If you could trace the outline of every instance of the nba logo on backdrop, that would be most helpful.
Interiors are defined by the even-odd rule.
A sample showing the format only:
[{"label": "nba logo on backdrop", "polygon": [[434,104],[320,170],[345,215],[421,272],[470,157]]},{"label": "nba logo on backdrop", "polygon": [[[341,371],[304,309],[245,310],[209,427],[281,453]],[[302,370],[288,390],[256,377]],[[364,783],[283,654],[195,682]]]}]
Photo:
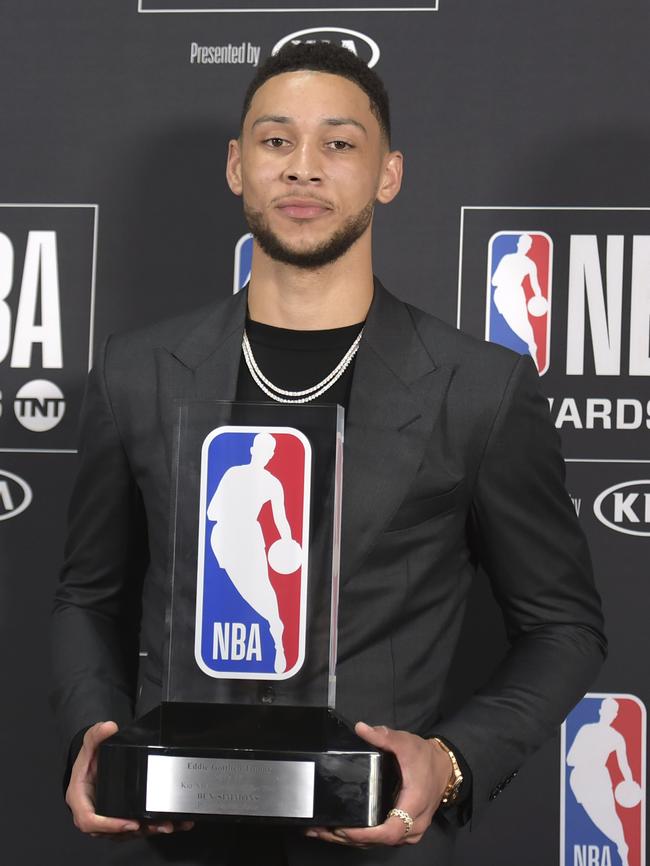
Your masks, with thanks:
[{"label": "nba logo on backdrop", "polygon": [[489,240],[486,303],[486,339],[498,343],[522,354],[528,353],[534,361],[540,374],[545,373],[549,366],[551,320],[551,294],[553,243],[548,234],[538,231],[500,231]]},{"label": "nba logo on backdrop", "polygon": [[250,232],[242,236],[238,241],[235,248],[233,275],[233,294],[237,293],[246,286],[250,279],[252,266],[253,244],[253,236]]},{"label": "nba logo on backdrop", "polygon": [[298,672],[304,661],[305,645],[311,463],[311,447],[304,434],[292,428],[224,426],[212,431],[205,439],[202,450],[195,656],[199,667],[211,677],[245,679],[286,679]]},{"label": "nba logo on backdrop", "polygon": [[645,866],[645,765],[646,714],[643,702],[630,694],[587,694],[567,718],[562,730],[561,866]]}]

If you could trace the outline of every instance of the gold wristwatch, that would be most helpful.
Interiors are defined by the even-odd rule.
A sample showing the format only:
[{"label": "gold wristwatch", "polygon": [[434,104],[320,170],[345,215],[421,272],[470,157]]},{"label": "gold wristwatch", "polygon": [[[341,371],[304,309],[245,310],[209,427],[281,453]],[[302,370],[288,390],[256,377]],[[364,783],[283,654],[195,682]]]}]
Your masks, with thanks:
[{"label": "gold wristwatch", "polygon": [[441,801],[441,805],[449,805],[454,803],[458,796],[463,780],[463,776],[454,752],[442,741],[435,736],[433,739],[448,756],[452,765],[452,773],[448,784],[443,794]]}]

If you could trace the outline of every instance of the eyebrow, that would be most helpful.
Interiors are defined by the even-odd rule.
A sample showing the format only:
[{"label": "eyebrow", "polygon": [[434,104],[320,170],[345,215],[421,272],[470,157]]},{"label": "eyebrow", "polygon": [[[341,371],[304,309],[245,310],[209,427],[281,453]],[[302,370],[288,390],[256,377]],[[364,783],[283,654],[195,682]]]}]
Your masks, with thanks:
[{"label": "eyebrow", "polygon": [[367,131],[364,125],[354,118],[344,117],[335,117],[331,118],[327,118],[323,121],[328,125],[333,126],[340,126],[351,125],[360,129],[363,133],[367,135]]},{"label": "eyebrow", "polygon": [[285,116],[273,115],[262,115],[254,121],[253,128],[260,124],[267,123],[287,124],[291,122],[291,118]]},{"label": "eyebrow", "polygon": [[[351,125],[360,129],[363,133],[367,135],[367,131],[364,125],[356,119],[347,117],[331,117],[329,118],[324,118],[322,122],[325,125],[337,127]],[[287,116],[277,115],[262,115],[254,121],[253,128],[264,123],[274,123],[282,125],[287,125],[291,123],[293,119]]]}]

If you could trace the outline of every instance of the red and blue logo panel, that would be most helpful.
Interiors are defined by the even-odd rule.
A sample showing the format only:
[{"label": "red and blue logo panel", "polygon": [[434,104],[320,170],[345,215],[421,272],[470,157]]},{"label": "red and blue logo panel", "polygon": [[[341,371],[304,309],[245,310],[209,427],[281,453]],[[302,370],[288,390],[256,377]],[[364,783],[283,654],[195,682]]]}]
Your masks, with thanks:
[{"label": "red and blue logo panel", "polygon": [[501,231],[492,236],[489,243],[486,300],[486,339],[532,357],[540,375],[549,369],[551,317],[553,243],[549,235],[540,231]]},{"label": "red and blue logo panel", "polygon": [[223,426],[211,432],[203,442],[197,587],[195,655],[198,666],[211,677],[245,679],[286,679],[296,674],[304,662],[308,576],[311,451],[309,440],[298,430],[284,427]]},{"label": "red and blue logo panel", "polygon": [[561,866],[645,866],[646,712],[643,703],[633,695],[613,694],[587,694],[567,717],[562,729]]}]

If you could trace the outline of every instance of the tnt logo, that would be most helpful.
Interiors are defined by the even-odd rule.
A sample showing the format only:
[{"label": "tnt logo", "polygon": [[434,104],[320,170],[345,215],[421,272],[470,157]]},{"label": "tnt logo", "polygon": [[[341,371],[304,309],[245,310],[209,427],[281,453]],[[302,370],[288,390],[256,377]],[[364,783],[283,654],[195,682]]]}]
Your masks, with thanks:
[{"label": "tnt logo", "polygon": [[489,242],[488,257],[488,277],[486,307],[486,339],[512,349],[522,354],[529,353],[542,376],[549,368],[549,358],[551,322],[550,316],[553,245],[551,238],[544,232],[503,231],[493,235]]},{"label": "tnt logo", "polygon": [[293,428],[224,426],[212,431],[205,439],[202,451],[202,464],[195,655],[199,667],[210,676],[220,678],[253,679],[286,679],[298,672],[304,662],[306,613],[311,461],[311,447],[304,434]]},{"label": "tnt logo", "polygon": [[588,694],[569,715],[562,728],[562,803],[561,866],[645,866],[645,755],[646,715],[644,706],[635,696],[612,694]]},{"label": "tnt logo", "polygon": [[234,263],[233,288],[233,294],[237,293],[246,286],[250,279],[252,266],[253,244],[253,236],[250,232],[242,236],[238,241],[235,248]]},{"label": "tnt logo", "polygon": [[61,420],[64,414],[66,405],[63,393],[54,383],[46,380],[34,380],[25,384],[17,393],[14,402],[14,410],[17,419],[24,428],[36,432],[43,432],[53,429]]}]

